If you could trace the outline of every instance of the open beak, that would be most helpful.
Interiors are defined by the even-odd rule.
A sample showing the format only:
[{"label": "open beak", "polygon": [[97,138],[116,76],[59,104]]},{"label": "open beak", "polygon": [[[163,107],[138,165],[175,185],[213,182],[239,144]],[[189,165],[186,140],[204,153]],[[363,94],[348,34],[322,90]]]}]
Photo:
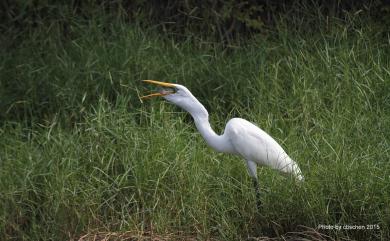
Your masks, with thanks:
[{"label": "open beak", "polygon": [[154,93],[140,97],[141,99],[145,99],[153,97],[163,96],[175,93],[174,88],[175,90],[175,84],[163,82],[152,80],[142,80],[142,81],[147,83],[156,85],[162,87],[163,87],[159,92],[155,93]]}]

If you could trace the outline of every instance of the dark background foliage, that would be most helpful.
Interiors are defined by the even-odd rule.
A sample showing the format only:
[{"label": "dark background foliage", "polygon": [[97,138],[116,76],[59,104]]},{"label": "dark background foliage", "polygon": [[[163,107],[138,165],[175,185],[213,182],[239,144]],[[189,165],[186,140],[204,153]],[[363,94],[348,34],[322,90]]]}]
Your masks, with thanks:
[{"label": "dark background foliage", "polygon": [[118,0],[92,0],[84,1],[80,0],[62,1],[36,0],[27,1],[17,0],[5,0],[1,2],[2,15],[0,15],[2,31],[7,31],[11,26],[24,29],[41,24],[47,24],[51,21],[62,21],[65,34],[70,20],[75,17],[81,17],[87,20],[96,17],[96,13],[104,13],[123,20],[144,25],[156,25],[158,29],[179,34],[202,33],[206,36],[212,36],[219,40],[230,41],[240,34],[257,32],[274,26],[275,22],[279,15],[302,18],[312,15],[320,14],[329,18],[343,18],[349,13],[356,13],[363,10],[371,17],[379,21],[388,21],[389,4],[382,0],[376,0],[366,1],[362,0],[354,1],[350,0],[328,1],[293,1],[289,0],[277,1],[264,0],[258,1],[219,0],[213,1],[188,0],[184,1],[170,0],[159,1],[137,0],[130,1]]},{"label": "dark background foliage", "polygon": [[[205,1],[193,0],[179,1],[175,0],[155,1],[140,0],[126,1],[90,0],[86,1],[78,0],[65,1],[43,0],[2,0],[0,4],[0,29],[1,57],[2,63],[0,89],[2,100],[0,104],[0,120],[28,120],[35,117],[39,120],[48,115],[73,112],[75,106],[80,105],[82,99],[84,105],[96,104],[102,93],[109,99],[115,101],[117,93],[129,91],[123,88],[118,76],[107,77],[103,72],[110,69],[115,73],[116,60],[113,54],[119,49],[111,48],[112,53],[103,53],[113,57],[100,66],[101,73],[96,73],[87,80],[90,73],[79,66],[67,67],[67,71],[75,71],[80,67],[78,77],[73,82],[67,72],[60,71],[60,65],[44,75],[38,74],[45,71],[45,62],[57,61],[61,58],[70,58],[75,63],[82,60],[81,53],[60,53],[58,49],[70,47],[71,41],[76,41],[86,34],[90,34],[95,38],[99,33],[100,39],[90,40],[100,42],[102,46],[96,50],[111,49],[107,44],[109,39],[120,38],[118,34],[124,31],[123,26],[138,26],[145,30],[143,34],[160,32],[172,39],[182,42],[191,41],[197,46],[211,52],[216,48],[221,48],[224,54],[231,54],[236,47],[244,45],[257,36],[269,37],[282,26],[292,35],[297,28],[297,34],[302,34],[302,28],[306,33],[330,31],[338,25],[334,23],[345,21],[345,24],[357,29],[362,22],[369,21],[373,27],[377,25],[381,26],[379,32],[386,36],[386,26],[390,25],[389,4],[382,0],[364,1],[267,1],[245,1],[229,0]],[[136,72],[141,68],[137,62],[130,67]],[[126,76],[131,79],[146,77],[135,74]],[[30,64],[25,64],[26,58],[31,58]],[[70,108],[64,108],[63,103],[67,104]],[[90,43],[84,43],[84,49]],[[16,58],[7,59],[11,55]],[[79,98],[85,94],[86,98]]]}]

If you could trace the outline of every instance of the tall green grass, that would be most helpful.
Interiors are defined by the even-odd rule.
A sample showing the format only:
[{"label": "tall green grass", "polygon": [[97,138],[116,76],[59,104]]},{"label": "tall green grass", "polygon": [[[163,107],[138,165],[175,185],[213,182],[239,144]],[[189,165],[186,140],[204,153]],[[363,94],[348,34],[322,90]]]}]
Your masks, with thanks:
[{"label": "tall green grass", "polygon": [[[88,24],[74,19],[66,36],[58,25],[41,26],[33,31],[26,31],[14,39],[9,36],[2,39],[7,48],[1,50],[0,84],[1,105],[0,174],[0,238],[20,240],[59,240],[75,238],[93,231],[152,231],[157,234],[181,232],[195,235],[199,239],[236,240],[262,236],[280,236],[305,226],[316,229],[319,224],[360,225],[379,224],[380,230],[318,230],[337,239],[384,240],[390,236],[390,168],[389,159],[390,107],[389,36],[374,25],[332,20],[331,28],[318,31],[296,30],[281,22],[274,31],[255,36],[248,44],[224,49],[218,44],[193,37],[179,41],[157,34],[151,29],[142,29],[124,24],[109,24],[98,18]],[[306,179],[302,186],[267,168],[259,168],[263,208],[257,212],[250,178],[247,174],[244,162],[240,158],[216,153],[207,147],[187,114],[157,99],[142,104],[137,96],[147,91],[140,79],[157,79],[185,84],[209,110],[212,124],[220,133],[230,117],[240,116],[256,123],[276,138],[301,167]]]}]

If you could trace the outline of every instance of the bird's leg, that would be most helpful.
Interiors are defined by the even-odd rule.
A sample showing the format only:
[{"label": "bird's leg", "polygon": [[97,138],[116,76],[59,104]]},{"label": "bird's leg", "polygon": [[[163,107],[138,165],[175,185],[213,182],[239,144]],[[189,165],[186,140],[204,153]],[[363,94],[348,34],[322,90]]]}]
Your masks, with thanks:
[{"label": "bird's leg", "polygon": [[257,177],[257,165],[255,162],[248,160],[247,161],[247,166],[249,174],[252,177],[255,190],[256,198],[256,203],[257,209],[259,212],[261,205],[260,196],[260,192],[259,185]]},{"label": "bird's leg", "polygon": [[253,183],[255,191],[256,197],[256,202],[257,210],[259,211],[261,207],[260,192],[258,179],[257,178],[253,178]]}]

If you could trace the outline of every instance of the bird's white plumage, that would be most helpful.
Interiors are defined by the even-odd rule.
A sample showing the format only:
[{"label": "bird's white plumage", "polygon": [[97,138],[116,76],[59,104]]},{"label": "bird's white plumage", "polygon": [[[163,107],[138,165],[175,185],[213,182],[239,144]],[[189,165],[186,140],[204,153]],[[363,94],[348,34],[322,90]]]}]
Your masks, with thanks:
[{"label": "bird's white plumage", "polygon": [[204,107],[192,94],[187,88],[181,85],[147,80],[146,82],[176,89],[173,91],[164,91],[159,94],[154,94],[149,96],[160,95],[170,102],[182,108],[191,114],[200,133],[209,145],[214,149],[220,152],[235,154],[241,156],[246,160],[249,174],[257,180],[256,169],[256,164],[264,165],[280,171],[284,173],[290,173],[299,180],[304,180],[301,172],[296,162],[290,158],[280,145],[269,135],[264,131],[249,121],[239,118],[234,118],[229,120],[222,135],[217,135],[213,130],[210,125],[207,111]]},{"label": "bird's white plumage", "polygon": [[258,164],[268,166],[286,173],[291,173],[298,177],[298,179],[302,179],[302,176],[297,164],[290,158],[279,144],[269,135],[264,131],[252,123],[244,119],[238,118],[232,118],[227,124],[223,135],[227,137],[238,155],[242,156],[245,160],[249,160]]}]

